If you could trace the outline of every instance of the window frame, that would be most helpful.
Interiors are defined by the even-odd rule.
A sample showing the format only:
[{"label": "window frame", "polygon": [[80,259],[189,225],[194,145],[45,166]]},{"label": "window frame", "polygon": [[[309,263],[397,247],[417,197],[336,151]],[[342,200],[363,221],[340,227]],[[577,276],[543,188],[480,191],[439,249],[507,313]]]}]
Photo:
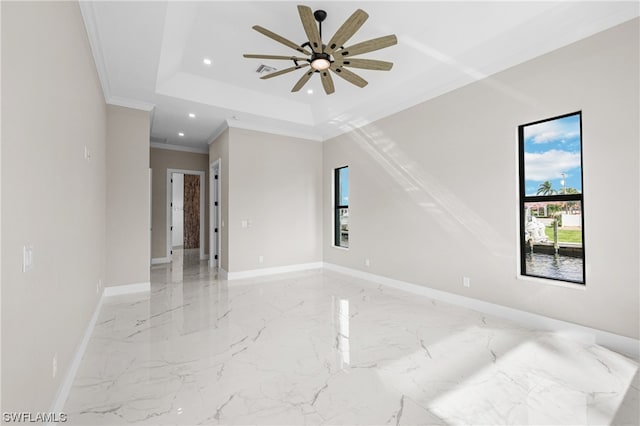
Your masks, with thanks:
[{"label": "window frame", "polygon": [[345,249],[349,249],[349,245],[345,246],[340,244],[340,210],[346,209],[348,212],[349,208],[348,204],[344,205],[340,204],[340,198],[341,193],[340,188],[341,181],[340,176],[340,171],[343,169],[347,169],[350,167],[346,165],[334,169],[334,198],[333,202],[334,206],[334,234],[333,243],[334,247]]},{"label": "window frame", "polygon": [[[519,228],[520,264],[519,276],[540,279],[563,283],[575,284],[583,287],[586,286],[586,258],[584,224],[584,174],[583,149],[582,111],[578,110],[573,112],[527,123],[518,126],[518,134],[519,188],[519,210],[520,224]],[[526,224],[525,204],[535,202],[570,202],[575,201],[580,202],[581,210],[582,254],[582,281],[575,281],[547,276],[535,275],[526,273],[526,255],[528,251],[527,245],[524,239]],[[581,186],[581,192],[577,194],[565,194],[543,195],[527,196],[525,182],[525,162],[524,158],[525,150],[525,146],[524,129],[529,126],[573,116],[577,114],[579,118],[580,138],[580,160],[581,174],[580,178]]]}]

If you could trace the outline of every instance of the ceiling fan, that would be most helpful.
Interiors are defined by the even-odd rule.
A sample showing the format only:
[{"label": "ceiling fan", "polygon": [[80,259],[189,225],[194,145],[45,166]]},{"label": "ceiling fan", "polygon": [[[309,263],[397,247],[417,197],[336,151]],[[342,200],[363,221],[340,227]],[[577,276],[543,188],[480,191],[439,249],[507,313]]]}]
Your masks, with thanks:
[{"label": "ceiling fan", "polygon": [[379,60],[351,58],[355,56],[385,48],[397,44],[397,39],[395,35],[390,35],[376,38],[349,46],[343,46],[360,28],[368,18],[368,14],[360,9],[356,10],[337,31],[326,45],[322,41],[322,22],[327,18],[327,13],[323,10],[312,11],[310,7],[302,5],[297,5],[298,10],[308,41],[299,45],[258,25],[251,27],[255,30],[266,36],[307,56],[308,57],[249,54],[243,54],[245,58],[280,60],[293,60],[294,66],[265,75],[260,79],[267,79],[282,75],[309,66],[310,67],[294,86],[291,91],[296,93],[306,84],[314,73],[320,73],[321,81],[326,94],[333,94],[335,89],[330,70],[347,81],[361,88],[366,86],[369,82],[346,68],[357,68],[370,70],[387,71],[392,68],[393,63]]}]

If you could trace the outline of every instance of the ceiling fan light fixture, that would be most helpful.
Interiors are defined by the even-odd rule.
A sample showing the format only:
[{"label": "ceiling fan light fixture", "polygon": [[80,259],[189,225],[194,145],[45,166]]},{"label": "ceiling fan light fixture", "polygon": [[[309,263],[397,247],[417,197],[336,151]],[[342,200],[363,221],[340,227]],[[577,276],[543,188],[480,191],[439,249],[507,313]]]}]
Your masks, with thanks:
[{"label": "ceiling fan light fixture", "polygon": [[328,59],[324,58],[315,58],[311,63],[311,67],[318,71],[322,71],[326,70],[331,67],[331,63]]}]

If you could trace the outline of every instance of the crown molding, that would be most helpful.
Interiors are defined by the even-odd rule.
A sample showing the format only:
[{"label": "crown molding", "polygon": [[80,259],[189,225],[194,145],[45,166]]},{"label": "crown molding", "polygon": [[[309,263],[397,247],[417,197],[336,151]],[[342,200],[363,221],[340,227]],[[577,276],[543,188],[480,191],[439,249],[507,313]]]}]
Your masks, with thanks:
[{"label": "crown molding", "polygon": [[229,128],[229,127],[226,121],[215,130],[209,138],[208,141],[208,145],[210,146],[223,132]]},{"label": "crown molding", "polygon": [[106,66],[103,52],[101,47],[102,45],[98,33],[96,19],[93,2],[87,1],[79,1],[79,5],[84,24],[97,72],[101,85],[105,101],[107,104],[111,96],[111,90],[107,75]]},{"label": "crown molding", "polygon": [[150,145],[151,148],[162,149],[167,150],[187,152],[193,153],[204,154],[208,154],[209,152],[208,148],[203,148],[184,146],[169,144],[155,142],[151,142]]},{"label": "crown molding", "polygon": [[79,5],[88,39],[103,92],[104,99],[107,104],[112,105],[126,107],[150,112],[154,114],[155,105],[150,103],[116,96],[112,95],[103,51],[101,47],[102,45],[99,35],[93,1],[80,1]]},{"label": "crown molding", "polygon": [[155,108],[155,104],[145,102],[116,96],[110,96],[106,101],[107,104],[111,105],[124,107],[141,110],[153,113]]}]

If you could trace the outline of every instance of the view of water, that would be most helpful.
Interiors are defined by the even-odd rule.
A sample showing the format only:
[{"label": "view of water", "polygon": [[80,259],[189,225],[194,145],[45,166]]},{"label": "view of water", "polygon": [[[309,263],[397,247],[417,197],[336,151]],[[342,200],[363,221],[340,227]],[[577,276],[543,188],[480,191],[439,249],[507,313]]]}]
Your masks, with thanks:
[{"label": "view of water", "polygon": [[526,271],[527,275],[531,275],[558,279],[576,282],[584,282],[583,271],[583,259],[574,257],[562,256],[560,255],[556,256],[548,254],[536,253],[526,253]]}]

